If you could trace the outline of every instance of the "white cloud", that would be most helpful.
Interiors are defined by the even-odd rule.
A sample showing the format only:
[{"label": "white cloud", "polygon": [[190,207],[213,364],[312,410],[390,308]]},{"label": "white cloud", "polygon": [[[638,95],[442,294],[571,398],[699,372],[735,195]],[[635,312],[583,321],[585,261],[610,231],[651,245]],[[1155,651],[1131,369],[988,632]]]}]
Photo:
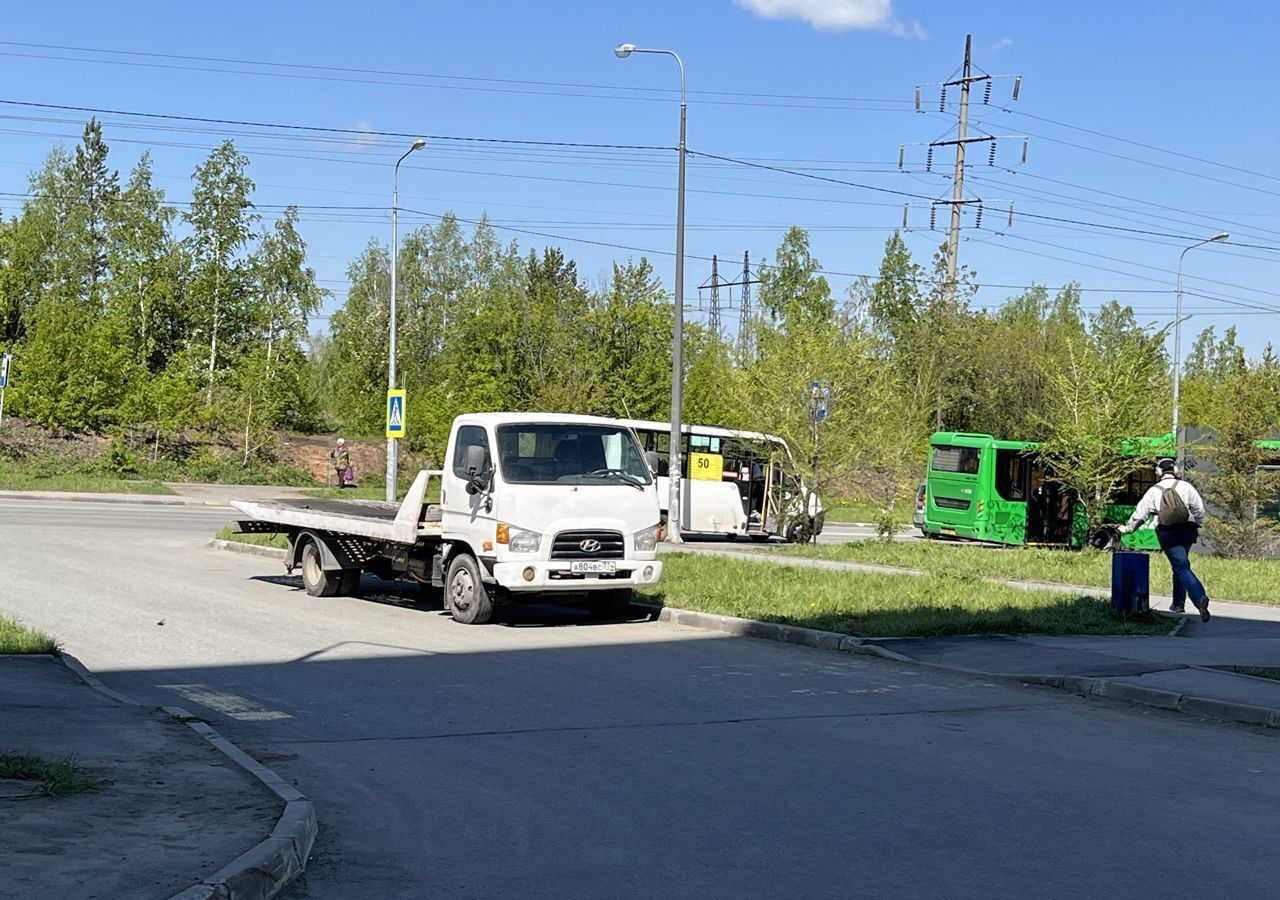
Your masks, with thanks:
[{"label": "white cloud", "polygon": [[808,22],[818,30],[839,31],[855,29],[879,30],[906,37],[923,38],[928,35],[918,21],[903,22],[893,17],[892,0],[736,0],[737,4],[763,18],[772,19],[799,19]]},{"label": "white cloud", "polygon": [[360,120],[353,126],[351,130],[358,133],[349,135],[349,139],[345,143],[345,149],[354,150],[362,150],[372,148],[384,143],[385,138],[375,132],[373,125],[367,120]]},{"label": "white cloud", "polygon": [[991,48],[993,52],[1001,50],[1014,45],[1014,40],[1009,37],[1003,37],[995,43]]}]

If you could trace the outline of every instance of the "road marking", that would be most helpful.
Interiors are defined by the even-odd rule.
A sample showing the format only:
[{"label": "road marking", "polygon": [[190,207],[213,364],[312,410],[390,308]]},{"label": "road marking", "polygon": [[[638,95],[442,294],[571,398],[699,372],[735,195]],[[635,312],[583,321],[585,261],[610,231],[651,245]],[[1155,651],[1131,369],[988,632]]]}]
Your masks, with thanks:
[{"label": "road marking", "polygon": [[290,714],[280,711],[267,709],[246,698],[233,694],[216,690],[207,686],[198,684],[157,685],[163,689],[173,690],[185,699],[209,708],[240,721],[269,721],[293,718]]}]

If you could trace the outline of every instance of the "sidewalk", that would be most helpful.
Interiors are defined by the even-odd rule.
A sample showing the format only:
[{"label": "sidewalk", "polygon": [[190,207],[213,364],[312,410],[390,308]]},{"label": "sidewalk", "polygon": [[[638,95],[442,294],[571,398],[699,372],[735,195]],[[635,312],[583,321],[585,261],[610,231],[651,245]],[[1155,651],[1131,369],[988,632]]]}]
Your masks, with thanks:
[{"label": "sidewalk", "polygon": [[160,711],[118,701],[88,686],[60,661],[50,656],[0,656],[0,752],[30,753],[50,761],[70,756],[98,782],[101,789],[54,798],[31,795],[32,782],[0,778],[0,897],[167,898],[185,890],[245,854],[269,836],[285,804],[260,781],[184,723]]},{"label": "sidewalk", "polygon": [[[1195,614],[1186,616],[1175,636],[976,636],[897,638],[849,638],[831,643],[840,636],[802,629],[755,623],[749,632],[754,636],[851,650],[963,672],[1063,687],[1087,695],[1105,696],[1190,713],[1280,728],[1280,680],[1237,673],[1232,669],[1257,668],[1280,670],[1280,606],[1214,600],[1211,621],[1203,624]],[[773,555],[756,551],[672,547],[672,551],[762,561],[807,568],[921,575],[920,570],[866,564]],[[1027,589],[1072,590],[1105,597],[1107,589],[991,578],[982,580]],[[672,617],[684,623],[728,619],[704,614]],[[1150,601],[1154,609],[1168,609],[1171,597],[1153,594]]]}]

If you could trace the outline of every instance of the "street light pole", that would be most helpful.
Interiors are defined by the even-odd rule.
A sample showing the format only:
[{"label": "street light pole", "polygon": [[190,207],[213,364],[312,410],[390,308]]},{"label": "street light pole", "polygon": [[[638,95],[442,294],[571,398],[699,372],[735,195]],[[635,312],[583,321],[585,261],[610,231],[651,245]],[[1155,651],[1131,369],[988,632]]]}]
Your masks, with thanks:
[{"label": "street light pole", "polygon": [[[397,371],[397,307],[398,231],[398,172],[400,165],[407,156],[425,146],[425,140],[419,137],[396,163],[393,172],[391,263],[390,299],[389,304],[389,341],[388,390],[396,389]],[[398,470],[398,438],[388,437],[386,458],[386,501],[395,502],[397,498]]]},{"label": "street light pole", "polygon": [[1210,242],[1222,242],[1229,238],[1229,232],[1220,232],[1209,238],[1197,242],[1183,249],[1180,254],[1177,272],[1174,335],[1174,360],[1172,406],[1172,430],[1176,454],[1180,461],[1182,455],[1181,447],[1178,440],[1181,367],[1181,337],[1183,284],[1182,275],[1183,261],[1187,252]]},{"label": "street light pole", "polygon": [[683,350],[685,195],[687,99],[684,64],[679,54],[672,50],[641,48],[625,42],[613,51],[618,58],[625,59],[633,53],[647,53],[667,55],[675,59],[679,67],[680,77],[680,123],[678,153],[678,174],[675,279],[675,309],[673,335],[672,364],[671,425],[668,470],[669,476],[668,521],[665,540],[670,543],[681,543],[681,502]]}]

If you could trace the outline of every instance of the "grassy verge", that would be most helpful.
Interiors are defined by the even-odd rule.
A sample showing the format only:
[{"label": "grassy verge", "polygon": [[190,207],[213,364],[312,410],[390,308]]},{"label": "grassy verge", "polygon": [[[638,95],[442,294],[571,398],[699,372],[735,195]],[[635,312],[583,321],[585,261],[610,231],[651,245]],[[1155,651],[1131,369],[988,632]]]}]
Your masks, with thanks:
[{"label": "grassy verge", "polygon": [[912,576],[854,572],[832,572],[692,555],[664,554],[665,569],[662,584],[641,594],[641,599],[669,606],[867,636],[926,636],[989,633],[1014,634],[1168,634],[1176,620],[1152,614],[1127,620],[1114,614],[1106,600],[1067,592],[1021,590],[950,575]]},{"label": "grassy verge", "polygon": [[37,475],[19,472],[6,472],[0,469],[0,490],[21,491],[43,491],[172,495],[173,491],[158,481],[122,479],[103,475],[74,473],[47,475]]},{"label": "grassy verge", "polygon": [[0,615],[0,654],[54,654],[58,649],[57,641],[42,632],[25,627],[13,619]]},{"label": "grassy verge", "polygon": [[288,548],[288,540],[284,534],[243,534],[233,532],[230,525],[224,527],[214,536],[220,540],[284,549]]},{"label": "grassy verge", "polygon": [[36,781],[32,794],[56,797],[100,789],[100,783],[89,775],[88,770],[76,765],[71,757],[54,760],[46,760],[35,755],[0,752],[0,778]]},{"label": "grassy verge", "polygon": [[[1109,590],[1111,555],[1092,551],[1045,550],[1025,548],[992,548],[936,542],[887,543],[878,541],[863,541],[837,545],[807,545],[778,548],[779,553],[853,562],[861,562],[910,567],[973,578],[988,577],[1091,586]],[[1194,555],[1193,567],[1212,598],[1280,605],[1280,562],[1269,560],[1239,560]],[[1169,594],[1172,588],[1169,566],[1161,555],[1153,553],[1150,563],[1152,593]]]},{"label": "grassy verge", "polygon": [[1223,671],[1280,681],[1280,668],[1268,667],[1232,666],[1215,666],[1211,668],[1219,669]]},{"label": "grassy verge", "polygon": [[356,486],[339,490],[335,487],[306,490],[302,492],[305,496],[328,499],[360,499],[385,500],[385,489],[381,484],[373,485],[358,484]]}]

